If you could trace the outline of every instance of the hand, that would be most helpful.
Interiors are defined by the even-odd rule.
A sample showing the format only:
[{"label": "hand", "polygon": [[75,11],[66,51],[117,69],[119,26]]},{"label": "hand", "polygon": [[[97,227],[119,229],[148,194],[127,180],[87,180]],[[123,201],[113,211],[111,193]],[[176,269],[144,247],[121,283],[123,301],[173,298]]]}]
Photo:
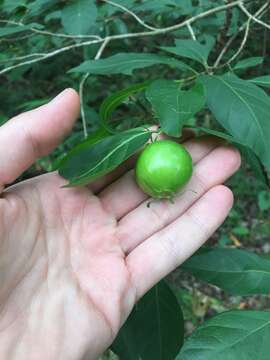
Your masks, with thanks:
[{"label": "hand", "polygon": [[73,90],[67,90],[48,104],[14,118],[0,128],[0,186],[2,193],[0,200],[0,329],[0,359],[53,360],[96,359],[111,343],[137,300],[157,282],[178,266],[202,245],[225,219],[233,203],[233,197],[230,189],[220,185],[237,170],[240,164],[240,156],[236,150],[211,137],[187,140],[185,145],[192,155],[195,166],[194,176],[184,191],[176,197],[174,205],[164,201],[154,201],[149,209],[146,205],[148,200],[135,184],[133,170],[129,171],[123,166],[108,176],[83,188],[60,188],[66,181],[53,172],[4,188],[8,184],[12,182],[39,157],[48,154],[71,129],[79,110],[79,98]]}]

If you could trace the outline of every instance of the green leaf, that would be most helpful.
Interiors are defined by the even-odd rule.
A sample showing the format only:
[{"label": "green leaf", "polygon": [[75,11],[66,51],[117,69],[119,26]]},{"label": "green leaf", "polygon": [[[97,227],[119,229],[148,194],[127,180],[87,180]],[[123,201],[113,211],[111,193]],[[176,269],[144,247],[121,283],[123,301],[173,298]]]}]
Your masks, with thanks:
[{"label": "green leaf", "polygon": [[238,62],[233,68],[235,71],[238,70],[242,70],[247,68],[254,67],[263,63],[264,59],[263,57],[249,57],[251,58],[244,59]]},{"label": "green leaf", "polygon": [[270,342],[268,341],[270,332],[270,312],[266,311],[251,311],[235,310],[222,313],[205,322],[188,338],[183,347],[176,360],[262,360],[268,360],[270,349]]},{"label": "green leaf", "polygon": [[249,234],[250,233],[248,228],[247,228],[244,226],[240,225],[232,228],[232,233],[239,236],[244,236]]},{"label": "green leaf", "polygon": [[65,5],[62,11],[61,21],[65,30],[68,34],[81,35],[88,34],[91,28],[95,23],[97,16],[97,10],[96,5],[94,0],[73,0],[67,5]]},{"label": "green leaf", "polygon": [[159,118],[162,130],[168,135],[177,137],[181,135],[182,128],[186,121],[193,117],[195,113],[202,109],[205,104],[204,88],[201,84],[197,84],[189,90],[185,91],[180,88],[180,85],[173,81],[169,80],[156,80],[146,89],[146,96],[149,102],[152,104],[155,115]]},{"label": "green leaf", "polygon": [[270,292],[270,261],[250,252],[238,249],[224,248],[213,248],[194,255],[182,265],[182,269],[189,271],[198,278],[204,281],[215,285],[232,294],[238,295],[267,294]]},{"label": "green leaf", "polygon": [[205,66],[207,66],[207,60],[211,49],[208,44],[203,45],[197,41],[193,40],[176,40],[175,43],[175,47],[161,47],[161,49],[179,56],[191,59],[196,61],[204,65]]},{"label": "green leaf", "polygon": [[240,151],[242,156],[249,164],[257,180],[263,185],[268,188],[270,188],[270,185],[267,173],[262,164],[260,160],[257,156],[251,149],[247,147],[242,145],[237,146]]},{"label": "green leaf", "polygon": [[204,127],[200,127],[194,126],[195,129],[207,134],[219,137],[230,142],[234,142],[234,137],[224,132],[219,131]]},{"label": "green leaf", "polygon": [[81,153],[83,150],[87,150],[88,149],[93,145],[103,139],[109,136],[110,136],[110,134],[105,128],[101,127],[94,132],[90,134],[87,138],[78,144],[74,147],[63,157],[63,154],[61,154],[60,159],[56,161],[54,165],[54,169],[58,169],[62,167],[63,167],[64,163],[74,156]]},{"label": "green leaf", "polygon": [[201,76],[201,79],[206,88],[208,106],[221,126],[227,130],[234,138],[238,142],[252,149],[260,159],[265,166],[270,170],[270,123],[269,119],[270,109],[270,100],[266,93],[255,85],[230,74],[222,76]]},{"label": "green leaf", "polygon": [[126,322],[120,331],[115,341],[112,346],[112,350],[123,360],[173,360],[179,351],[183,342],[184,332],[184,322],[181,309],[176,297],[172,291],[166,283],[162,281],[148,292],[137,304]]},{"label": "green leaf", "polygon": [[233,144],[238,148],[241,153],[242,157],[248,162],[257,180],[266,187],[269,188],[270,186],[268,177],[266,172],[260,160],[257,156],[251,149],[246,146],[243,145],[232,136],[226,133],[219,131],[218,131],[203,127],[198,127],[194,126],[194,128],[205,133],[222,138],[227,141],[228,141]]},{"label": "green leaf", "polygon": [[99,74],[103,75],[112,74],[119,74],[132,75],[133,70],[147,67],[152,66],[158,64],[164,64],[182,69],[194,71],[192,68],[182,62],[175,59],[155,54],[147,53],[119,53],[117,54],[103,59],[97,60],[89,60],[84,62],[78,66],[68,71],[71,72],[83,72],[81,73],[89,72],[93,74]]},{"label": "green leaf", "polygon": [[5,0],[3,5],[2,7],[2,11],[10,13],[19,7],[25,6],[26,2],[26,0]]},{"label": "green leaf", "polygon": [[[144,1],[138,4],[136,4],[135,8],[136,12],[141,11],[150,11],[155,13],[157,12],[159,13],[165,11],[167,7],[167,9],[171,10],[171,6],[175,6],[177,0],[146,0],[148,1]],[[183,1],[187,1],[185,0],[181,0],[181,4]]]},{"label": "green leaf", "polygon": [[28,9],[28,11],[25,15],[25,18],[36,17],[34,16],[39,16],[49,9],[58,4],[60,2],[57,0],[35,0],[27,5]]},{"label": "green leaf", "polygon": [[11,26],[0,27],[0,37],[11,35],[29,30],[34,27],[39,29],[43,27],[42,26],[38,24],[27,24],[29,25]]},{"label": "green leaf", "polygon": [[47,23],[52,20],[56,20],[61,19],[62,13],[62,11],[60,10],[55,10],[57,11],[53,11],[49,13],[44,18],[44,22]]},{"label": "green leaf", "polygon": [[107,137],[94,144],[90,143],[90,145],[84,147],[78,151],[73,152],[73,150],[68,154],[65,161],[59,170],[59,174],[66,179],[69,180],[68,186],[75,186],[88,184],[95,179],[111,171],[136,152],[151,138],[151,132],[141,127],[139,128],[131,129],[115,135]]},{"label": "green leaf", "polygon": [[258,77],[251,79],[247,80],[251,82],[252,82],[252,83],[263,87],[270,88],[270,75],[266,75],[264,76]]},{"label": "green leaf", "polygon": [[261,211],[265,211],[270,209],[270,195],[269,191],[261,191],[258,196],[258,204]]},{"label": "green leaf", "polygon": [[147,82],[136,84],[129,87],[116,92],[104,100],[100,107],[100,116],[102,123],[103,126],[107,129],[112,132],[116,131],[110,127],[108,123],[109,120],[114,110],[126,99],[131,95],[133,95],[146,89],[147,87],[151,82],[152,81],[147,81]]}]

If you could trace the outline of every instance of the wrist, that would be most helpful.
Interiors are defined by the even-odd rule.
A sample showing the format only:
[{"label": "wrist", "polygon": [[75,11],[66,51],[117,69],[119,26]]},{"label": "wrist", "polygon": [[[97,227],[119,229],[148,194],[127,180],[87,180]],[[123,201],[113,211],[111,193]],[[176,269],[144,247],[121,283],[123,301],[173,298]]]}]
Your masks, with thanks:
[{"label": "wrist", "polygon": [[[1,336],[0,339],[0,359],[3,360],[86,360],[97,360],[104,350],[109,347],[111,340],[106,339],[102,339],[104,336],[104,332],[97,336],[96,330],[93,334],[89,327],[85,332],[74,324],[73,330],[69,333],[59,327],[56,332],[54,327],[45,328],[41,326],[44,319],[40,319],[39,323],[35,326],[24,323],[19,327],[17,320],[7,326],[3,326],[0,321]],[[97,340],[98,337],[100,339],[103,346]]]},{"label": "wrist", "polygon": [[[85,355],[87,351],[86,347],[80,346],[75,341],[77,340],[70,341],[68,345],[65,340],[61,339],[61,334],[45,334],[40,337],[40,331],[38,328],[36,335],[31,334],[27,331],[18,332],[12,331],[12,328],[1,333],[0,346],[0,360],[61,360],[59,359],[67,360],[81,360],[86,359]],[[92,358],[87,358],[87,360],[92,360]]]}]

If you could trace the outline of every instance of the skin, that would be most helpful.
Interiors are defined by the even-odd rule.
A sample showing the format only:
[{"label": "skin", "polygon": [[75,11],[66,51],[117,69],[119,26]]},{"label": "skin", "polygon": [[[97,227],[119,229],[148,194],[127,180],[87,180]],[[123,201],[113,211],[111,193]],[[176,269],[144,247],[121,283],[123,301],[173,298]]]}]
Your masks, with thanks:
[{"label": "skin", "polygon": [[175,198],[174,204],[164,201],[154,202],[149,210],[146,205],[149,199],[136,185],[131,163],[124,165],[108,176],[84,188],[60,188],[66,182],[55,173],[51,173],[9,186],[13,181],[39,157],[49,153],[70,131],[79,113],[79,98],[74,90],[68,89],[47,105],[15,117],[0,128],[0,283],[0,358],[11,360],[96,359],[111,343],[137,300],[158,281],[178,266],[200,247],[223,222],[232,206],[233,198],[231,191],[221,184],[237,170],[240,164],[240,156],[236,150],[211,137],[187,140],[184,144],[193,158],[194,172],[187,189]]}]

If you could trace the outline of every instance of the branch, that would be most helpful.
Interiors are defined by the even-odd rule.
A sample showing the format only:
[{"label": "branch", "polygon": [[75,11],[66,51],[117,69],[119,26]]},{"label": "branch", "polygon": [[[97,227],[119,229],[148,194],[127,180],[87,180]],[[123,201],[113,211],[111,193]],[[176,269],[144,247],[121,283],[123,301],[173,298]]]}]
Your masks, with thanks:
[{"label": "branch", "polygon": [[[224,56],[230,47],[234,40],[235,40],[239,33],[246,29],[246,27],[250,25],[249,22],[250,19],[240,27],[238,32],[228,40],[224,47],[220,53],[216,61],[213,66],[213,68],[215,68],[219,67],[221,61]],[[262,16],[263,16],[264,12],[268,6],[268,3],[265,3],[254,15],[255,17]],[[225,66],[227,64],[225,64],[221,66]]]},{"label": "branch", "polygon": [[227,66],[231,64],[240,54],[243,50],[246,44],[248,38],[250,27],[251,19],[249,19],[247,23],[246,29],[245,32],[244,37],[239,48],[235,54],[222,66]]},{"label": "branch", "polygon": [[10,66],[0,71],[0,75],[8,72],[16,68],[27,65],[30,65],[37,62],[43,61],[47,59],[55,56],[66,51],[70,50],[74,48],[91,45],[96,43],[100,43],[102,41],[100,40],[90,40],[84,42],[70,45],[53,51],[45,54],[45,55],[40,57],[36,59],[29,60],[15,65]]},{"label": "branch", "polygon": [[137,15],[135,13],[124,6],[116,3],[112,1],[108,0],[101,0],[104,2],[120,9],[129,14],[141,25],[149,30],[158,30],[158,29],[147,24]]},{"label": "branch", "polygon": [[57,37],[72,39],[84,39],[88,38],[89,39],[93,39],[102,40],[102,38],[100,36],[96,35],[71,35],[60,33],[53,33],[48,31],[35,29],[36,28],[31,28],[30,30],[36,33],[37,33],[50,36]]},{"label": "branch", "polygon": [[[247,10],[242,1],[240,2],[239,2],[238,6],[242,11],[243,12],[244,12],[249,19],[252,20],[257,23],[270,30],[270,25],[257,18],[256,15],[253,15]],[[267,3],[264,5],[266,6],[269,4]]]},{"label": "branch", "polygon": [[141,37],[154,36],[171,32],[192,24],[198,20],[228,9],[234,7],[238,6],[241,0],[237,0],[237,1],[211,9],[197,15],[178,24],[171,26],[146,32],[142,32],[121,34],[114,35],[103,38],[102,39],[90,40],[79,43],[69,45],[52,51],[41,57],[20,63],[6,68],[0,71],[0,75],[8,72],[16,68],[26,65],[34,64],[34,63],[46,60],[61,53],[68,51],[72,49],[99,43],[102,43],[116,40]]},{"label": "branch", "polygon": [[11,20],[2,20],[1,18],[0,23],[10,24],[13,25],[24,26],[24,24],[20,22],[16,22]]},{"label": "branch", "polygon": [[196,36],[192,27],[189,22],[187,25],[187,27],[190,33],[192,39],[196,41]]},{"label": "branch", "polygon": [[22,60],[33,57],[40,57],[46,55],[46,53],[34,53],[30,54],[22,56],[15,57],[3,60],[0,60],[0,64],[5,63],[17,61]]},{"label": "branch", "polygon": [[[71,35],[60,33],[56,33],[44,30],[40,30],[33,27],[29,29],[24,30],[27,31],[29,31],[40,34],[54,37],[58,37],[72,39],[84,39],[88,38],[89,39],[93,39],[102,40],[102,38],[100,36],[96,35]],[[0,23],[2,23],[19,26],[25,26],[25,24],[21,22],[18,22],[10,20],[0,20]]]},{"label": "branch", "polygon": [[[83,128],[84,137],[87,138],[88,136],[88,132],[87,128],[86,119],[84,108],[83,99],[84,93],[84,86],[86,82],[86,81],[90,75],[90,73],[88,72],[83,76],[79,86],[79,92],[81,109],[81,113]],[[109,40],[107,37],[101,45],[95,57],[95,60],[97,60],[101,57],[103,52],[109,41]]]}]

